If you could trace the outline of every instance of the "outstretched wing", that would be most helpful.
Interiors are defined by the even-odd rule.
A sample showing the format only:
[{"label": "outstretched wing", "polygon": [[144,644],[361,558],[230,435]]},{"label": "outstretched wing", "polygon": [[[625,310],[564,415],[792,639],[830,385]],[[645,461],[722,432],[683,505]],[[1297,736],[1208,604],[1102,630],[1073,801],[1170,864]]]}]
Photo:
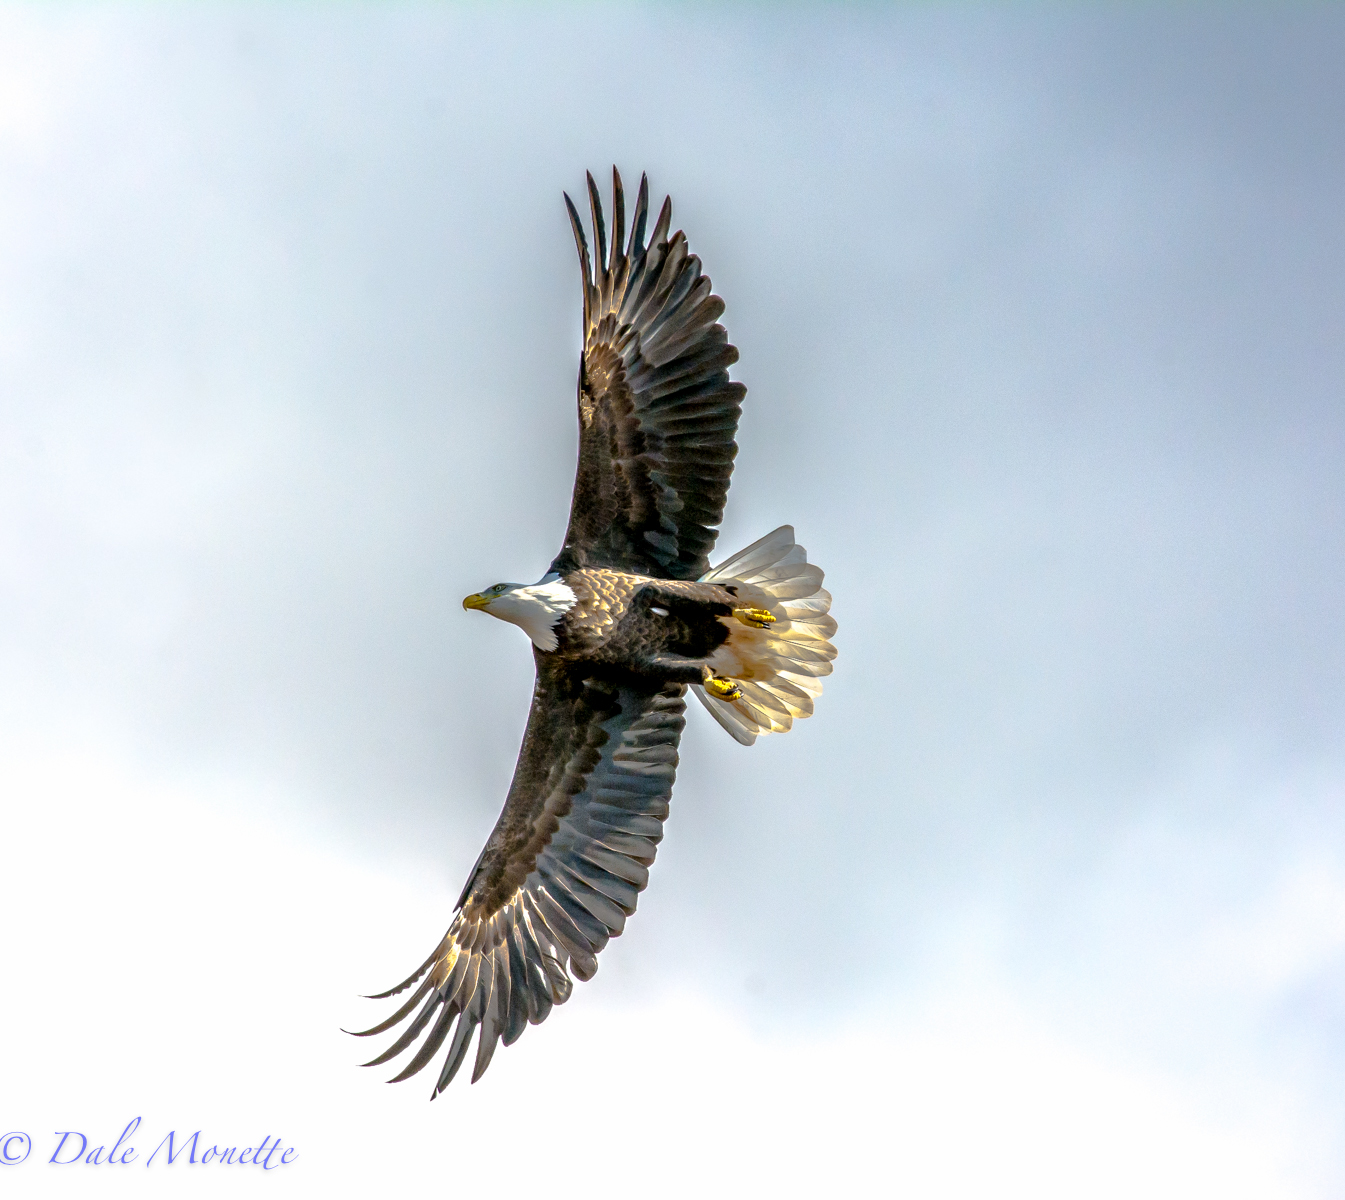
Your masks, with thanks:
[{"label": "outstretched wing", "polygon": [[538,680],[517,767],[503,811],[467,883],[451,925],[437,949],[409,979],[374,999],[395,995],[421,981],[411,998],[390,1018],[357,1036],[381,1033],[415,1015],[393,1045],[365,1066],[384,1063],[425,1036],[396,1082],[423,1070],[456,1025],[433,1095],[446,1088],[464,1061],[473,1032],[481,1028],[472,1079],[482,1076],[500,1039],[508,1046],[572,993],[571,973],[585,981],[597,971],[596,955],[622,928],[647,880],[668,811],[685,711],[684,686],[672,684],[653,694],[578,679],[538,655]]},{"label": "outstretched wing", "polygon": [[746,387],[729,380],[728,368],[739,356],[718,319],[725,308],[680,231],[668,238],[672,201],[666,199],[647,245],[645,239],[648,204],[648,180],[642,176],[629,243],[625,242],[624,198],[619,174],[614,170],[613,238],[609,257],[601,203],[591,174],[587,177],[597,258],[592,265],[581,221],[569,196],[565,197],[581,261],[584,295],[584,345],[578,384],[580,438],[578,466],[565,545],[551,568],[562,573],[584,566],[603,566],[667,578],[695,579],[706,570],[722,516],[737,447],[734,438]]}]

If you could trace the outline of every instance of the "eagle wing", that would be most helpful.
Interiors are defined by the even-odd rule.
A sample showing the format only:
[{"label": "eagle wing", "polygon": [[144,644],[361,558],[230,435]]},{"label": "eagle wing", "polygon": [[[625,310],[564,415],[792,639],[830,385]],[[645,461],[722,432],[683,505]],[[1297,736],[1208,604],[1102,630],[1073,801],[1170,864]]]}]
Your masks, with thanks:
[{"label": "eagle wing", "polygon": [[551,568],[563,574],[582,566],[602,566],[666,578],[695,579],[705,572],[721,521],[737,445],[734,440],[746,387],[729,379],[728,368],[739,356],[718,319],[725,308],[680,231],[668,237],[672,201],[666,199],[647,245],[648,183],[642,176],[629,242],[625,244],[624,198],[619,174],[614,169],[613,238],[609,254],[601,204],[592,176],[587,177],[597,257],[592,264],[581,220],[569,196],[565,196],[582,268],[584,345],[578,381],[579,457],[566,542]]},{"label": "eagle wing", "polygon": [[685,710],[683,685],[669,685],[654,693],[585,680],[537,655],[538,679],[515,774],[502,813],[469,878],[448,931],[432,955],[410,978],[374,999],[396,995],[420,981],[416,991],[390,1018],[357,1036],[381,1033],[415,1015],[393,1045],[366,1065],[382,1064],[425,1035],[415,1054],[394,1081],[416,1074],[432,1059],[457,1022],[433,1095],[445,1089],[464,1061],[473,1032],[480,1029],[472,1082],[485,1072],[499,1039],[507,1046],[571,995],[570,973],[585,981],[597,971],[596,954],[621,931],[647,881],[669,807]]}]

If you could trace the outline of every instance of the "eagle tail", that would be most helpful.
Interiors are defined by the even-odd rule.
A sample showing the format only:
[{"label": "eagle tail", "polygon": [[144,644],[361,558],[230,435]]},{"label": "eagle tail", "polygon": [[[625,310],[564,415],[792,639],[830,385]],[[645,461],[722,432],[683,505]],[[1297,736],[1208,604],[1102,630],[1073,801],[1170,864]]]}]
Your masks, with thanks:
[{"label": "eagle tail", "polygon": [[782,526],[709,571],[700,581],[732,587],[745,606],[767,609],[776,620],[763,629],[728,617],[729,638],[710,660],[713,669],[738,684],[742,695],[730,701],[709,694],[697,684],[692,688],[712,716],[740,743],[750,746],[759,734],[789,731],[794,720],[812,715],[814,701],[822,692],[821,677],[831,673],[836,650],[829,640],[838,626],[829,612],[832,597],[822,586],[824,576],[821,568],[807,562],[805,549],[795,543],[793,527]]}]

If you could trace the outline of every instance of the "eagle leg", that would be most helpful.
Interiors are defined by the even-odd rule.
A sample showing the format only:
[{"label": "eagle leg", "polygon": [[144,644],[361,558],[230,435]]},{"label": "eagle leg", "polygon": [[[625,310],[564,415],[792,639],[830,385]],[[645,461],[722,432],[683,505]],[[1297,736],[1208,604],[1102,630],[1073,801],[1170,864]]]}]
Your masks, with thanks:
[{"label": "eagle leg", "polygon": [[742,695],[741,689],[733,680],[711,673],[707,670],[702,685],[708,692],[720,699],[730,701],[739,699]]},{"label": "eagle leg", "polygon": [[665,682],[701,685],[717,697],[727,700],[737,700],[742,694],[741,689],[731,680],[718,675],[703,659],[667,653],[650,655],[640,666],[641,673],[657,678]]},{"label": "eagle leg", "polygon": [[753,628],[764,629],[776,622],[777,618],[767,610],[759,608],[744,607],[733,609],[733,616],[743,624]]}]

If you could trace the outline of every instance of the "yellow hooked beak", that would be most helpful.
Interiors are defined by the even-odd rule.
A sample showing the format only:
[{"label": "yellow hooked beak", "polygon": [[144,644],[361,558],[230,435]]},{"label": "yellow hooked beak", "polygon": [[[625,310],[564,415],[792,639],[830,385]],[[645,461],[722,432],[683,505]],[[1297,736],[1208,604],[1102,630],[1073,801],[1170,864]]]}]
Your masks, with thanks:
[{"label": "yellow hooked beak", "polygon": [[462,602],[464,610],[486,610],[490,602],[490,598],[481,593],[478,593],[467,596]]}]

